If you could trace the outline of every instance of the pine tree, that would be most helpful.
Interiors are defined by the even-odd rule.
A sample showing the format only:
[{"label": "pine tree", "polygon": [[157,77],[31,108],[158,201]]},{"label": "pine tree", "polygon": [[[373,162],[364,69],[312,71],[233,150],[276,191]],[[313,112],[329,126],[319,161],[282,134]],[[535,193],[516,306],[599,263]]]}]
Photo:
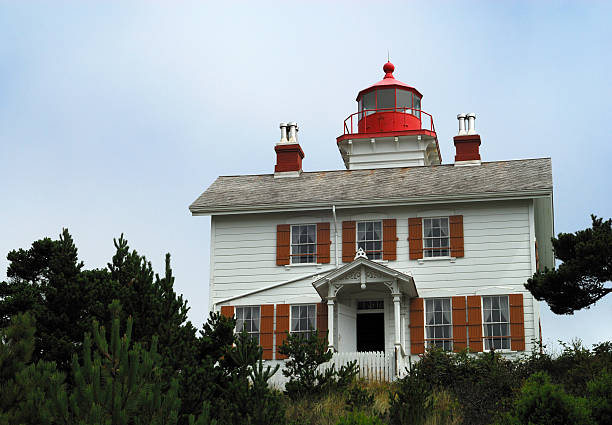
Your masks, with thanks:
[{"label": "pine tree", "polygon": [[552,238],[553,249],[556,258],[563,262],[556,270],[547,270],[535,273],[525,286],[538,301],[546,301],[553,312],[557,314],[572,314],[577,310],[588,308],[602,298],[612,292],[612,287],[605,284],[612,281],[612,218],[605,221],[592,215],[592,227],[572,233],[560,233],[557,238]]},{"label": "pine tree", "polygon": [[58,371],[54,362],[40,361],[36,364],[30,363],[34,347],[34,337],[35,331],[34,320],[30,314],[25,313],[17,315],[12,318],[8,327],[0,330],[0,424],[4,425],[31,424],[49,424],[62,423],[66,412],[66,403],[61,402],[66,399],[65,375]]},{"label": "pine tree", "polygon": [[109,305],[113,318],[110,341],[107,341],[104,327],[95,322],[93,329],[94,349],[90,333],[85,336],[82,365],[75,354],[72,364],[75,386],[69,400],[71,423],[120,425],[135,424],[167,425],[177,423],[180,401],[178,397],[178,382],[173,379],[168,390],[164,392],[156,339],[154,337],[150,348],[146,350],[138,343],[132,345],[132,319],[128,318],[125,334],[121,337],[119,313],[121,308],[117,300]]},{"label": "pine tree", "polygon": [[44,239],[33,242],[31,249],[11,251],[7,257],[10,262],[6,273],[10,281],[0,283],[0,326],[6,326],[13,315],[30,311],[36,320],[37,328],[35,338],[34,362],[42,359],[56,362],[61,369],[67,371],[71,357],[74,351],[75,343],[82,340],[82,336],[88,325],[78,320],[82,317],[83,305],[81,271],[83,265],[78,259],[76,246],[68,231],[64,229],[58,240]]}]

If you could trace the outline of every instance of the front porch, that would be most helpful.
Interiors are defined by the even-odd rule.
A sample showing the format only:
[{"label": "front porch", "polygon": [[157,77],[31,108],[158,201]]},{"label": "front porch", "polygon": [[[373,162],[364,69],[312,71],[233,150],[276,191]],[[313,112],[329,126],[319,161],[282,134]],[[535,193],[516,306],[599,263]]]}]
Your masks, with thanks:
[{"label": "front porch", "polygon": [[322,300],[326,301],[328,310],[328,346],[335,353],[333,362],[340,362],[337,366],[352,360],[358,360],[363,377],[367,379],[386,380],[401,376],[406,367],[409,354],[407,348],[408,339],[407,328],[410,299],[418,296],[414,281],[412,277],[374,261],[369,260],[361,250],[352,262],[327,274],[312,284]]}]

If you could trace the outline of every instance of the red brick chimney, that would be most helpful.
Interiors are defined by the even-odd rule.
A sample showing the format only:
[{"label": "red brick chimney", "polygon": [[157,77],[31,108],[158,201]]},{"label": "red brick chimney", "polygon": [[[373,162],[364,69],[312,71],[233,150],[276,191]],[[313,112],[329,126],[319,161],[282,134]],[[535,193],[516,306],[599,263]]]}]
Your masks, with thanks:
[{"label": "red brick chimney", "polygon": [[[454,137],[454,144],[456,148],[455,165],[478,165],[481,163],[481,159],[479,151],[479,147],[481,143],[480,135],[476,134],[475,127],[475,120],[476,116],[473,112],[468,114],[459,114],[457,117],[459,121],[459,131],[458,135]],[[468,119],[468,129],[465,128],[465,120]]]},{"label": "red brick chimney", "polygon": [[298,125],[292,122],[287,124],[283,123],[280,124],[281,132],[281,139],[274,148],[277,156],[274,177],[299,177],[302,171],[302,161],[304,154],[297,140]]}]

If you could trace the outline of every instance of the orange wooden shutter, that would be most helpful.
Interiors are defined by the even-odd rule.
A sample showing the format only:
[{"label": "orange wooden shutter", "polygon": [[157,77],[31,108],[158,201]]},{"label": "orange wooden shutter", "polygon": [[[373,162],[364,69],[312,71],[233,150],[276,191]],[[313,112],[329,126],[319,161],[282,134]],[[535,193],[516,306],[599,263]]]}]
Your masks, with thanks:
[{"label": "orange wooden shutter", "polygon": [[356,221],[343,221],[342,226],[342,262],[353,262],[356,252]]},{"label": "orange wooden shutter", "polygon": [[326,302],[322,302],[317,305],[317,324],[316,324],[319,336],[322,340],[327,341],[328,329],[328,308]]},{"label": "orange wooden shutter", "polygon": [[274,315],[274,305],[261,305],[260,310],[261,317],[260,318],[260,345],[263,349],[263,360],[273,360],[273,351],[274,346],[273,341]]},{"label": "orange wooden shutter", "polygon": [[452,298],[452,315],[453,337],[453,349],[455,352],[459,352],[467,347],[467,336],[466,305],[466,301],[464,296],[456,296]]},{"label": "orange wooden shutter", "polygon": [[425,352],[424,339],[424,307],[423,298],[412,298],[410,301],[410,334],[411,354],[422,354]]},{"label": "orange wooden shutter", "polygon": [[525,349],[524,317],[523,298],[523,294],[509,294],[510,320],[511,351],[524,351]]},{"label": "orange wooden shutter", "polygon": [[409,257],[411,260],[423,258],[422,219],[420,218],[409,218]]},{"label": "orange wooden shutter", "polygon": [[330,223],[317,223],[317,263],[330,263]]},{"label": "orange wooden shutter", "polygon": [[287,357],[278,353],[278,349],[286,339],[289,328],[289,313],[290,305],[286,304],[276,304],[276,347],[277,345],[276,354],[276,359],[283,359],[287,358]]},{"label": "orange wooden shutter", "polygon": [[396,260],[396,248],[397,244],[396,223],[396,219],[383,219],[383,260]]},{"label": "orange wooden shutter", "polygon": [[463,216],[461,215],[449,216],[450,238],[451,257],[460,257],[464,257],[464,243],[463,220]]},{"label": "orange wooden shutter", "polygon": [[468,318],[469,346],[471,352],[483,352],[482,327],[481,297],[479,296],[467,296]]},{"label": "orange wooden shutter", "polygon": [[234,306],[221,306],[221,314],[226,317],[231,318],[234,316]]},{"label": "orange wooden shutter", "polygon": [[277,265],[286,265],[290,264],[290,225],[286,224],[278,224],[277,227],[277,240],[276,261]]}]

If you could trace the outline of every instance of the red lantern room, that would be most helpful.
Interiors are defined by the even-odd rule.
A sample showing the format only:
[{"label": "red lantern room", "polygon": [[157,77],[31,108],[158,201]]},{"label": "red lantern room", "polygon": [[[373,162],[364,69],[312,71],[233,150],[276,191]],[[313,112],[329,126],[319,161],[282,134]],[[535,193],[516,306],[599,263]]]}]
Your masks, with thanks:
[{"label": "red lantern room", "polygon": [[[388,61],[383,67],[385,74],[382,80],[359,92],[356,99],[358,103],[358,112],[351,114],[344,122],[344,133],[336,139],[348,169],[419,165],[429,165],[441,163],[436,134],[432,116],[421,109],[422,94],[416,89],[394,78],[395,66]],[[375,145],[386,145],[390,137],[395,144],[394,151],[400,153],[405,150],[400,147],[414,151],[416,146],[424,154],[410,161],[404,151],[402,155],[392,155],[393,159],[382,161],[373,161],[370,154],[366,159],[366,152],[355,144],[362,140],[367,140],[371,152],[375,151]],[[382,146],[378,153],[386,152],[386,146]],[[352,160],[354,155],[362,155],[361,159]]]},{"label": "red lantern room", "polygon": [[383,67],[385,74],[383,80],[360,92],[357,97],[359,111],[358,120],[358,133],[366,133],[408,130],[421,129],[421,102],[422,94],[414,88],[393,78],[394,65],[388,61]]}]

